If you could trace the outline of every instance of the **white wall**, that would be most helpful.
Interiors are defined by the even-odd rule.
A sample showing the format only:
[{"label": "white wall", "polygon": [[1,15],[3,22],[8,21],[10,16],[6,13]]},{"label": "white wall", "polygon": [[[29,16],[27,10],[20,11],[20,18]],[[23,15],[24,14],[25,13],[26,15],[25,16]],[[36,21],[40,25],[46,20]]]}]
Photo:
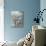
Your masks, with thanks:
[{"label": "white wall", "polygon": [[4,40],[4,0],[0,0],[0,42],[3,42]]},{"label": "white wall", "polygon": [[40,0],[40,8],[42,9],[46,9],[46,0]]},{"label": "white wall", "polygon": [[[46,9],[46,0],[40,0],[40,7],[41,11],[44,9]],[[46,26],[46,11],[44,11],[42,16],[43,18],[43,23],[41,20],[40,23],[41,25]]]}]

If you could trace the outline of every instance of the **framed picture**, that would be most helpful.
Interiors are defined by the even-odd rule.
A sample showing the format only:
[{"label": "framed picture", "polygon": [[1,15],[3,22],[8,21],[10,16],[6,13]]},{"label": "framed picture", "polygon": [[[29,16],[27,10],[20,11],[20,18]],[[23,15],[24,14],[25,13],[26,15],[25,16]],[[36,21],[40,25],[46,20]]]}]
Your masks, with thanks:
[{"label": "framed picture", "polygon": [[11,17],[12,23],[12,27],[15,27],[20,28],[24,26],[24,12],[22,11],[11,11]]}]

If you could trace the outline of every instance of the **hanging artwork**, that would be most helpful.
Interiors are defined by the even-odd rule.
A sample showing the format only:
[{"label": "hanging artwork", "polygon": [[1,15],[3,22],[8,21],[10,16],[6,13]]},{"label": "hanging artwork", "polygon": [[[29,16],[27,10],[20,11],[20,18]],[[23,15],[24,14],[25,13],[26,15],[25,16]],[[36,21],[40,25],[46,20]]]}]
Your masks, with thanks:
[{"label": "hanging artwork", "polygon": [[12,23],[12,27],[17,27],[18,28],[19,27],[20,28],[24,26],[24,12],[22,11],[12,11],[11,14],[12,18],[11,16]]}]

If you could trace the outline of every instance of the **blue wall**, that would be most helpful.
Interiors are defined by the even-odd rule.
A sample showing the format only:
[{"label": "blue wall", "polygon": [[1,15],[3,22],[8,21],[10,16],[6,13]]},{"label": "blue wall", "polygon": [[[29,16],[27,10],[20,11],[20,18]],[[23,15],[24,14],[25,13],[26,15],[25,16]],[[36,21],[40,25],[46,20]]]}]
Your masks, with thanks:
[{"label": "blue wall", "polygon": [[[40,10],[40,0],[5,0],[4,3],[5,1],[4,8],[4,16],[5,14],[4,18],[5,22],[4,20],[5,24],[4,22],[5,26],[4,24],[5,28],[4,31],[5,29],[5,35],[4,33],[5,37],[5,40],[12,41],[17,41],[21,38],[25,36],[30,30],[31,32],[32,24],[32,20],[35,16],[36,17],[35,11],[36,12],[39,8]],[[11,25],[11,13],[10,15],[11,11],[15,11],[13,10],[19,10],[24,11],[24,28],[12,28]]]}]

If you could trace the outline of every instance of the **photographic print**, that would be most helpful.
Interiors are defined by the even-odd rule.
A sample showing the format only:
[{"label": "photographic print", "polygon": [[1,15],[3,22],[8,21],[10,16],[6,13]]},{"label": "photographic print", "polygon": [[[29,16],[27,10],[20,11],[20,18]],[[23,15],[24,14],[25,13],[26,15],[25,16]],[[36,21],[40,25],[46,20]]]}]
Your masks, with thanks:
[{"label": "photographic print", "polygon": [[11,17],[12,23],[12,27],[20,27],[20,28],[24,26],[24,12],[22,11],[11,11]]}]

